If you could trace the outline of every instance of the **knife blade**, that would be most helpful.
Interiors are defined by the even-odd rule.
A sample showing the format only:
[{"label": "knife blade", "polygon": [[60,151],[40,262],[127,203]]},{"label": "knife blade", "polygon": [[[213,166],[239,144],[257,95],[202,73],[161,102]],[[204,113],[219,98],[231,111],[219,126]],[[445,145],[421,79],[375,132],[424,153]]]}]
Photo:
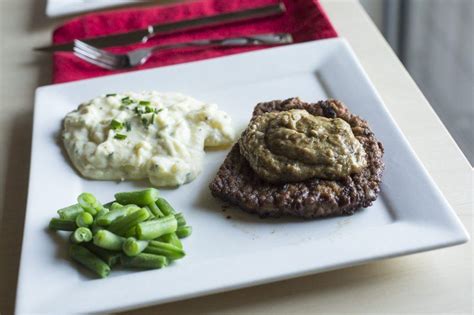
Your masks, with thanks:
[{"label": "knife blade", "polygon": [[[111,47],[115,46],[126,45],[135,43],[144,42],[153,37],[158,35],[174,33],[179,31],[192,30],[204,27],[219,25],[266,17],[276,16],[284,13],[286,9],[283,3],[278,3],[259,7],[198,18],[185,20],[163,24],[151,25],[146,29],[142,29],[125,33],[114,34],[86,39],[81,40],[85,42],[99,48]],[[42,47],[33,48],[34,50],[43,52],[66,51],[72,51],[74,46],[73,42],[58,44]]]}]

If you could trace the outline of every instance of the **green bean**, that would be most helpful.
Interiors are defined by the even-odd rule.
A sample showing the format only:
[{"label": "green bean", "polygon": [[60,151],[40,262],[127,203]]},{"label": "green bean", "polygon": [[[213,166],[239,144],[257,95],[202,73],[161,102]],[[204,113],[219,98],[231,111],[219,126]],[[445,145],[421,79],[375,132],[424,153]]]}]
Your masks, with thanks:
[{"label": "green bean", "polygon": [[106,230],[100,230],[94,235],[93,242],[94,244],[102,248],[110,250],[115,250],[117,251],[122,249],[122,245],[124,240],[124,238]]},{"label": "green bean", "polygon": [[108,209],[109,211],[111,207],[114,202],[115,201],[111,201],[103,205],[103,207]]},{"label": "green bean", "polygon": [[86,227],[79,227],[71,234],[70,238],[71,242],[75,244],[86,242],[90,242],[92,240],[93,236],[91,230]]},{"label": "green bean", "polygon": [[94,236],[99,230],[105,229],[101,226],[97,225],[97,224],[95,221],[93,224],[89,226],[89,228],[92,232]]},{"label": "green bean", "polygon": [[86,227],[91,225],[94,221],[94,217],[88,212],[82,212],[76,217],[75,221],[77,226],[80,227]]},{"label": "green bean", "polygon": [[140,223],[136,226],[136,230],[138,238],[142,240],[150,240],[155,239],[160,236],[166,234],[175,232],[177,228],[177,222],[174,216],[171,215],[166,217],[150,221]]},{"label": "green bean", "polygon": [[130,213],[125,216],[116,219],[109,225],[108,230],[116,234],[120,235],[124,235],[133,227],[139,223],[145,221],[149,218],[149,214],[145,207],[134,212]]},{"label": "green bean", "polygon": [[137,211],[141,208],[140,207],[133,205],[129,205],[125,206],[121,206],[120,208],[113,210],[110,211],[104,215],[96,219],[97,224],[101,226],[107,226],[111,224],[112,222],[120,217],[125,216],[131,213],[132,212]]},{"label": "green bean", "polygon": [[113,202],[111,206],[110,205],[110,209],[111,211],[119,209],[123,207],[123,205],[117,202]]},{"label": "green bean", "polygon": [[160,210],[158,206],[157,206],[155,202],[153,202],[149,204],[148,207],[152,213],[153,213],[155,217],[160,218],[160,217],[164,217],[164,215]]},{"label": "green bean", "polygon": [[177,229],[176,234],[179,238],[183,238],[187,237],[192,234],[192,227],[190,226],[182,226]]},{"label": "green bean", "polygon": [[177,213],[176,212],[175,217],[177,221],[178,227],[184,226],[186,225],[186,221],[182,213]]},{"label": "green bean", "polygon": [[84,211],[88,212],[93,216],[97,214],[97,213],[102,207],[95,197],[91,194],[86,192],[81,194],[80,194],[77,199],[77,200],[79,204],[84,210]]},{"label": "green bean", "polygon": [[67,220],[58,218],[53,218],[50,220],[49,227],[50,229],[55,230],[70,231],[74,231],[77,227],[75,221],[71,220]]},{"label": "green bean", "polygon": [[108,208],[104,207],[102,209],[97,212],[96,219],[101,217],[110,212],[110,210]]},{"label": "green bean", "polygon": [[167,216],[171,214],[175,214],[176,212],[172,206],[163,198],[159,198],[156,200],[156,204],[164,215]]},{"label": "green bean", "polygon": [[157,240],[163,242],[168,243],[182,249],[183,247],[183,246],[180,240],[176,234],[177,233],[170,233],[161,236],[155,240]]},{"label": "green bean", "polygon": [[123,266],[128,267],[146,269],[156,269],[164,267],[168,265],[168,261],[166,257],[157,255],[142,253],[138,255],[131,257],[124,255],[121,256],[121,262]]},{"label": "green bean", "polygon": [[69,249],[69,253],[70,257],[98,275],[102,278],[104,278],[108,276],[110,272],[110,268],[104,261],[99,258],[86,248],[80,245],[72,244]]},{"label": "green bean", "polygon": [[75,204],[58,210],[57,213],[58,213],[60,218],[62,219],[71,220],[75,220],[78,214],[79,214],[85,211],[83,209],[79,204]]},{"label": "green bean", "polygon": [[147,241],[136,240],[134,237],[128,237],[124,242],[122,248],[123,252],[128,256],[136,256],[142,252],[148,245],[149,242]]},{"label": "green bean", "polygon": [[157,255],[161,255],[173,260],[179,259],[185,256],[185,253],[183,249],[167,243],[156,241],[150,241],[149,245],[145,248],[144,252]]},{"label": "green bean", "polygon": [[128,192],[122,192],[115,194],[116,201],[122,204],[134,204],[142,207],[147,205],[153,202],[155,202],[159,195],[159,191],[154,188],[150,188],[138,191]]},{"label": "green bean", "polygon": [[145,209],[146,209],[149,215],[149,220],[152,219],[156,218],[155,217],[155,216],[151,210],[150,207],[146,206],[142,208]]},{"label": "green bean", "polygon": [[83,243],[84,248],[85,247],[105,262],[111,267],[118,264],[120,261],[121,252],[117,251],[113,251],[107,250],[97,246],[91,242],[87,242],[89,243]]},{"label": "green bean", "polygon": [[128,230],[125,234],[124,236],[127,237],[136,237],[136,226],[134,226]]}]

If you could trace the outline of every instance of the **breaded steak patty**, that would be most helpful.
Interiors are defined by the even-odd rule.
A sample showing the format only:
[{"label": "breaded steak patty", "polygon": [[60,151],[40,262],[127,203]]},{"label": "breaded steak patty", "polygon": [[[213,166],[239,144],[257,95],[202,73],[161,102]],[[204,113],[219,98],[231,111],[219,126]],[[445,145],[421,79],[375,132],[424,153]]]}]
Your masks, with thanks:
[{"label": "breaded steak patty", "polygon": [[384,164],[382,159],[383,153],[383,146],[376,138],[366,122],[359,117],[350,113],[342,103],[336,100],[321,101],[317,103],[306,103],[297,98],[292,98],[283,101],[279,100],[257,104],[253,113],[253,118],[266,112],[283,111],[294,109],[304,109],[313,115],[331,118],[341,118],[350,124],[353,133],[357,139],[363,146],[366,153],[367,165],[360,173],[347,176],[337,180],[330,180],[314,178],[300,182],[277,184],[272,184],[260,179],[250,166],[247,160],[241,155],[238,143],[234,145],[209,186],[213,196],[237,205],[244,210],[265,217],[296,216],[306,218],[312,218],[351,214],[361,208],[370,206],[379,193],[381,180]]}]

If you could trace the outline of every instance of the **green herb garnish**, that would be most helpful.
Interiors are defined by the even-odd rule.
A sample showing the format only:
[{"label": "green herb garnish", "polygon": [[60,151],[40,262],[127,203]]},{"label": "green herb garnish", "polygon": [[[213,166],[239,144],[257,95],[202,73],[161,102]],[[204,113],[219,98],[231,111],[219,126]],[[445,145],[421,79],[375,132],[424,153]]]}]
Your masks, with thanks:
[{"label": "green herb garnish", "polygon": [[134,102],[131,98],[127,96],[127,97],[122,98],[121,102],[122,102],[123,105],[129,105],[133,103]]},{"label": "green herb garnish", "polygon": [[153,108],[149,107],[151,106],[146,106],[145,109],[145,113],[149,113],[154,112]]},{"label": "green herb garnish", "polygon": [[124,126],[123,123],[117,120],[113,119],[110,124],[111,129],[115,130],[119,130],[123,129]]},{"label": "green herb garnish", "polygon": [[149,126],[148,120],[146,118],[142,118],[141,120],[145,128],[148,129],[148,124]]},{"label": "green herb garnish", "polygon": [[127,135],[121,134],[115,134],[114,138],[119,140],[123,140],[127,138]]},{"label": "green herb garnish", "polygon": [[113,94],[106,94],[106,97],[110,97],[118,95],[115,93],[111,93]]},{"label": "green herb garnish", "polygon": [[139,101],[139,105],[147,106],[151,105],[151,102],[149,101]]},{"label": "green herb garnish", "polygon": [[125,122],[126,131],[129,132],[131,131],[131,124],[128,120],[127,122]]}]

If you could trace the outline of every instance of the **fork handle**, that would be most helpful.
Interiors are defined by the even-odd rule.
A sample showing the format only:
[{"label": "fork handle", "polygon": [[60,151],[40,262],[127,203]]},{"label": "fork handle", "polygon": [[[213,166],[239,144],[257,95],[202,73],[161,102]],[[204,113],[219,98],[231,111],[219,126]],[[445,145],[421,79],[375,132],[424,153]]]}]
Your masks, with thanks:
[{"label": "fork handle", "polygon": [[164,45],[158,45],[150,48],[151,52],[152,51],[171,49],[186,47],[215,46],[242,46],[265,45],[288,44],[293,42],[292,36],[287,33],[273,33],[269,34],[265,34],[250,36],[246,36],[222,39],[213,39],[197,40],[193,41],[174,44]]}]

